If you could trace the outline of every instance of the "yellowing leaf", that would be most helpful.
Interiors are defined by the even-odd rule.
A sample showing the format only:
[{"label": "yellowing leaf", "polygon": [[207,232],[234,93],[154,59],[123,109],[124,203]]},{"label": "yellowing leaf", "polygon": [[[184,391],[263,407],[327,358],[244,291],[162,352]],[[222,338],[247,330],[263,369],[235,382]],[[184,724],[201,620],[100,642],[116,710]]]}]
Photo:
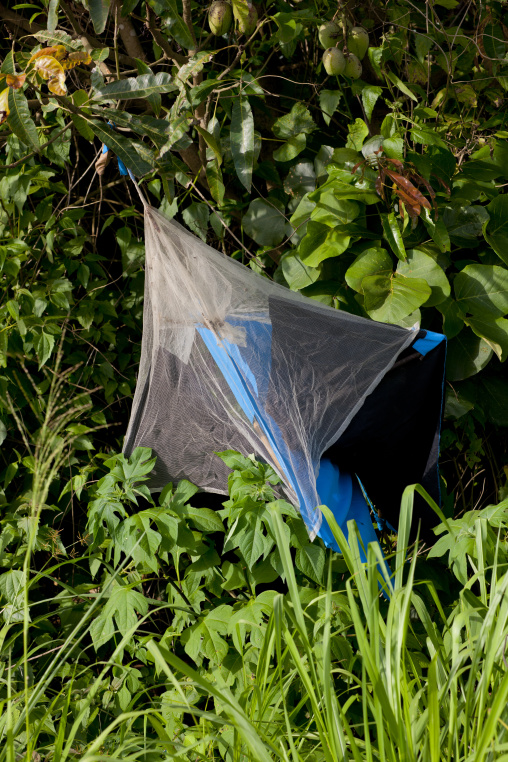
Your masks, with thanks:
[{"label": "yellowing leaf", "polygon": [[63,67],[52,55],[45,55],[36,59],[35,66],[36,71],[45,79],[48,80],[58,76],[60,72],[63,72]]},{"label": "yellowing leaf", "polygon": [[48,87],[49,91],[57,95],[65,95],[67,92],[65,81],[65,73],[61,63],[52,56],[47,55],[36,58],[35,68],[42,78],[48,81]]},{"label": "yellowing leaf", "polygon": [[18,74],[20,75],[8,74],[6,76],[6,84],[11,87],[15,89],[20,89],[24,83],[26,79],[26,74],[24,73]]},{"label": "yellowing leaf", "polygon": [[64,46],[52,46],[50,47],[43,48],[33,54],[32,55],[28,62],[28,66],[35,60],[41,57],[49,56],[53,56],[57,52],[58,48]]},{"label": "yellowing leaf", "polygon": [[90,64],[92,61],[91,56],[86,51],[68,51],[63,45],[59,45],[54,55],[55,59],[60,62],[64,70],[69,70],[81,63],[86,64]]},{"label": "yellowing leaf", "polygon": [[56,76],[51,78],[48,82],[48,88],[51,93],[62,96],[67,94],[67,88],[65,82],[65,72],[63,71]]},{"label": "yellowing leaf", "polygon": [[7,86],[0,94],[0,125],[4,123],[9,115],[8,98],[9,93],[9,89]]}]

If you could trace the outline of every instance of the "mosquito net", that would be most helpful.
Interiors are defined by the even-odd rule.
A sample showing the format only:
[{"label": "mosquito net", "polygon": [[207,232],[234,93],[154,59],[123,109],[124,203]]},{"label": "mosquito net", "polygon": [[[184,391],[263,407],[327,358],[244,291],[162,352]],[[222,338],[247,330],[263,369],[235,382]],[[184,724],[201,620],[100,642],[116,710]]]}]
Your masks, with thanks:
[{"label": "mosquito net", "polygon": [[[312,538],[318,533],[322,519],[317,483],[321,457],[337,448],[339,459],[358,449],[357,460],[361,460],[361,431],[371,440],[377,404],[365,406],[390,373],[396,372],[396,363],[418,353],[409,348],[424,332],[378,323],[321,305],[257,274],[240,263],[216,251],[178,224],[146,205],[145,210],[146,260],[144,321],[140,370],[124,450],[128,456],[137,445],[150,447],[158,458],[148,486],[155,492],[169,482],[185,478],[209,492],[227,493],[227,466],[213,453],[230,448],[270,463],[282,480],[285,495],[300,511]],[[432,403],[431,422],[426,404],[417,407],[422,413],[419,426],[428,430],[427,434],[413,432],[411,415],[405,425],[407,437],[424,437],[425,443],[417,455],[416,481],[428,470],[439,418],[440,393]],[[384,394],[377,403],[385,429],[388,424]],[[401,390],[399,377],[399,394],[391,397],[392,410],[400,404],[408,385]],[[398,438],[396,447],[404,449],[406,440]],[[355,434],[355,421],[359,421],[360,442]],[[383,447],[383,440],[377,437],[377,446]],[[370,473],[374,463],[364,464]],[[366,420],[361,409],[370,411]],[[347,467],[358,472],[354,463]]]}]

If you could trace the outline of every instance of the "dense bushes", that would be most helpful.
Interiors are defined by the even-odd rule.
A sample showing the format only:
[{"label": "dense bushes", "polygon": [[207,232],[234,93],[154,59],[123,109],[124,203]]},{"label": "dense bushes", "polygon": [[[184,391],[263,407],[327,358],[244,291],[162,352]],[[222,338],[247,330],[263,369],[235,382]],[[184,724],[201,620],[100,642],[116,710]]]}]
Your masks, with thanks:
[{"label": "dense bushes", "polygon": [[[10,38],[3,41],[0,74],[0,290],[0,522],[2,684],[0,688],[0,759],[91,759],[243,758],[262,759],[502,759],[508,753],[505,739],[506,535],[508,388],[505,370],[508,342],[506,59],[506,15],[503,3],[368,3],[358,6],[276,1],[257,6],[257,26],[248,37],[240,32],[254,15],[243,0],[233,0],[234,22],[226,36],[208,35],[207,7],[199,2],[164,0],[86,3],[51,0],[38,9],[23,4],[0,12]],[[389,602],[379,595],[375,559],[362,569],[353,535],[350,554],[334,557],[308,538],[292,506],[272,503],[273,472],[233,453],[224,456],[232,469],[230,501],[215,506],[186,483],[167,488],[155,504],[142,486],[150,455],[139,450],[129,464],[119,454],[135,385],[142,327],[144,246],[140,201],[111,158],[112,152],[134,172],[152,203],[227,254],[305,296],[368,318],[444,331],[449,341],[442,454],[444,520],[433,552],[404,563],[407,531],[384,539],[396,577]],[[360,79],[325,75],[318,29],[334,18],[341,51],[355,25],[368,30],[369,45]]]}]

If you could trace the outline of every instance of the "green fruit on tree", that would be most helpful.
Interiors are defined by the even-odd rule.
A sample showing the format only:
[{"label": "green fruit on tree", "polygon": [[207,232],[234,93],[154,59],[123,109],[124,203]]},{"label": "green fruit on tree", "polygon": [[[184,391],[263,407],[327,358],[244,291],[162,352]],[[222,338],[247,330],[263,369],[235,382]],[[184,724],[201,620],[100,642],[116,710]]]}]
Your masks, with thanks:
[{"label": "green fruit on tree", "polygon": [[318,31],[319,42],[323,48],[327,49],[334,46],[342,33],[341,29],[335,22],[331,21],[321,25]]},{"label": "green fruit on tree", "polygon": [[324,53],[322,59],[325,70],[329,75],[339,75],[344,73],[346,64],[345,55],[336,47],[329,47]]},{"label": "green fruit on tree", "polygon": [[230,4],[224,0],[216,0],[210,7],[208,19],[209,26],[212,33],[217,36],[221,36],[229,31],[233,17],[232,9]]},{"label": "green fruit on tree", "polygon": [[347,45],[349,52],[355,55],[361,60],[363,59],[369,46],[369,36],[367,31],[362,27],[353,27],[348,34],[347,39]]},{"label": "green fruit on tree", "polygon": [[355,54],[350,53],[345,56],[345,65],[344,74],[349,77],[356,80],[361,76],[362,72],[362,65],[359,59]]},{"label": "green fruit on tree", "polygon": [[258,14],[256,9],[254,5],[249,3],[248,8],[247,14],[242,14],[238,19],[238,29],[240,33],[249,36],[255,31],[257,25],[258,19]]}]

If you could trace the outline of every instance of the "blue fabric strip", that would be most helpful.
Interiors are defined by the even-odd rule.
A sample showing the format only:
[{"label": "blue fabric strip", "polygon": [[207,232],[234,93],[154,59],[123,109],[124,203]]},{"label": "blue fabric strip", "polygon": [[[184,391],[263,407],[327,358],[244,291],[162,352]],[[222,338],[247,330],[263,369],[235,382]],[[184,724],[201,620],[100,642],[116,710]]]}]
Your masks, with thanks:
[{"label": "blue fabric strip", "polygon": [[423,357],[431,351],[443,341],[447,338],[442,334],[426,330],[426,336],[418,339],[413,343],[412,348],[419,352]]}]

